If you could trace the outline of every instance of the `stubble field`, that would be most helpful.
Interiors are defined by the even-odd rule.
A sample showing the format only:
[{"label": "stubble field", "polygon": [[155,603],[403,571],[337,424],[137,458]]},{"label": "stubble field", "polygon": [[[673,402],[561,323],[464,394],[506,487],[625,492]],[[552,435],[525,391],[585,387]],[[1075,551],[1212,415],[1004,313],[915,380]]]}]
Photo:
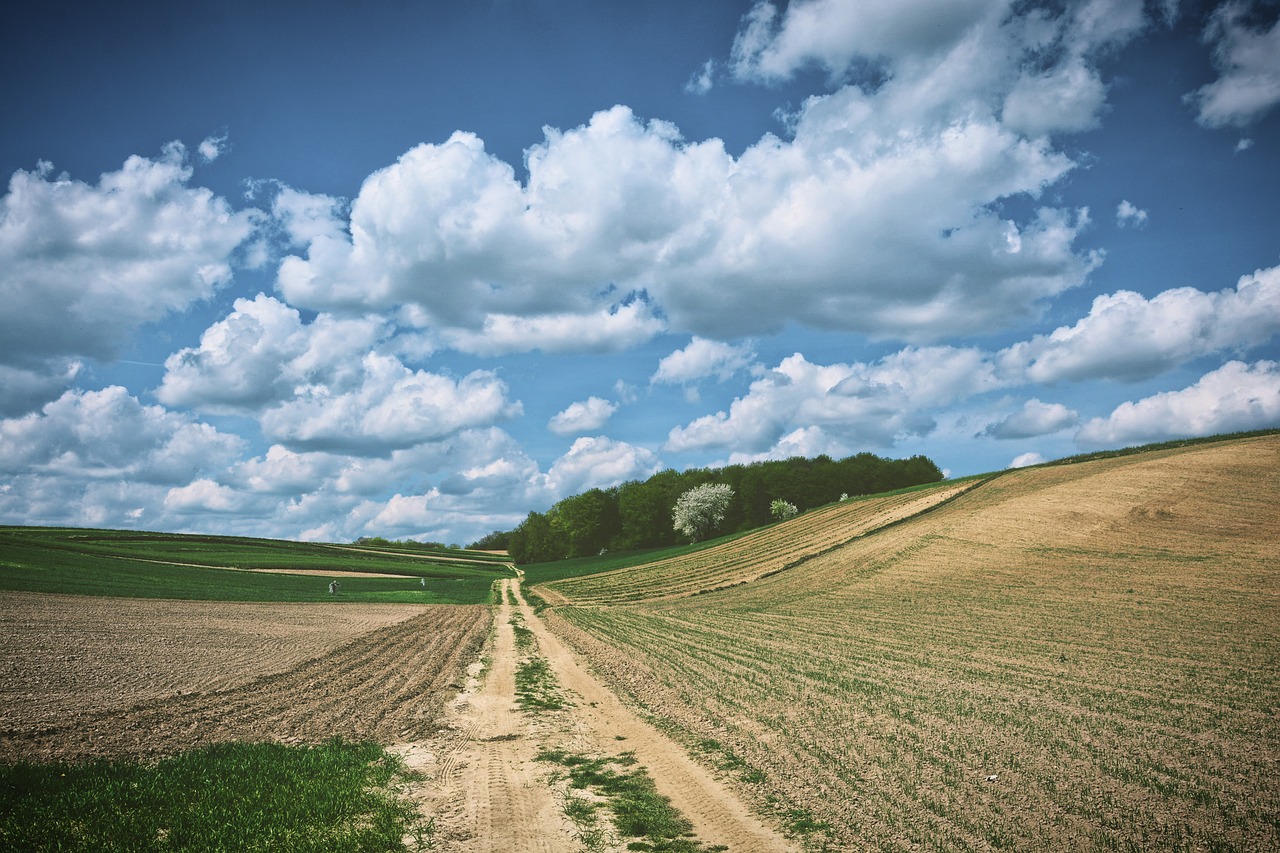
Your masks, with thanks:
[{"label": "stubble field", "polygon": [[805,836],[811,849],[1280,850],[1280,439],[1271,436],[1123,458],[1010,472],[919,518],[888,528],[757,582],[691,598],[598,606],[558,606],[549,621],[605,675],[728,775],[755,805]]}]

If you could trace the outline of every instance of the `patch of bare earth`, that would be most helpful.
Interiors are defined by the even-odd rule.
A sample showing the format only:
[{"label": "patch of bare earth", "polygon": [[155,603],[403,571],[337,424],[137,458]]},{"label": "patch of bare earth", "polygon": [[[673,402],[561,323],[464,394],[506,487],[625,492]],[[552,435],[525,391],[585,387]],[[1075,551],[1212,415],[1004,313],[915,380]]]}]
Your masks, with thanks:
[{"label": "patch of bare earth", "polygon": [[0,656],[0,760],[78,760],[101,756],[169,754],[220,740],[318,742],[333,736],[389,742],[431,735],[440,709],[455,690],[451,686],[482,643],[491,617],[484,606],[344,606],[163,601],[8,593],[0,601],[0,628],[5,637]]},{"label": "patch of bare earth", "polygon": [[850,544],[775,577],[694,599],[601,607],[560,607],[547,622],[616,686],[696,743],[714,740],[735,756],[740,788],[760,806],[770,799],[831,825],[825,836],[840,849],[1280,849],[1280,669],[1280,437],[1263,438],[1006,474],[927,515]]},{"label": "patch of bare earth", "polygon": [[[563,804],[568,795],[554,765],[535,760],[540,750],[563,750],[569,753],[605,757],[631,752],[647,770],[659,792],[693,823],[698,840],[707,845],[723,844],[733,851],[787,851],[794,847],[749,812],[737,798],[675,744],[620,703],[617,697],[577,662],[573,654],[548,631],[520,595],[518,581],[506,581],[519,604],[502,604],[487,672],[477,670],[446,716],[452,730],[426,743],[404,744],[397,748],[411,765],[428,775],[417,794],[425,814],[436,816],[436,840],[448,851],[563,851],[583,849],[582,829],[564,817]],[[519,659],[510,622],[515,613],[536,638],[539,653],[550,663],[568,707],[527,712],[517,708],[514,671]],[[625,851],[630,840],[606,833],[594,839],[590,850]]]}]

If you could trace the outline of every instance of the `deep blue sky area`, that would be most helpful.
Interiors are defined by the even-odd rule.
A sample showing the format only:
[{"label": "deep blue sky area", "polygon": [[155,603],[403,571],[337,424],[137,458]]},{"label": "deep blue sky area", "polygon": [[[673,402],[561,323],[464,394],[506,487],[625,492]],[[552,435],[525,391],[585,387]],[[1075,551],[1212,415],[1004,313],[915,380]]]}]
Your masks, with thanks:
[{"label": "deep blue sky area", "polygon": [[1000,469],[1086,450],[1280,424],[1280,4],[1267,0],[1212,3],[1073,0],[1043,4],[968,0],[733,2],[326,2],[45,4],[0,12],[0,166],[8,179],[0,222],[0,522],[201,530],[340,541],[370,534],[466,542],[586,488],[610,486],[660,470],[826,453],[927,454],[953,475]]}]

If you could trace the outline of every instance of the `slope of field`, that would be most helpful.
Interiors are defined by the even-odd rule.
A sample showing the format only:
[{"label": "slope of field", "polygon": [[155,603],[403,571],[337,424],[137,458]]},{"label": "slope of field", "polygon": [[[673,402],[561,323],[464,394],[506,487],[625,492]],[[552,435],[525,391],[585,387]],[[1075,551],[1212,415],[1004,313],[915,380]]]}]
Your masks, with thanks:
[{"label": "slope of field", "polygon": [[[471,604],[487,602],[493,581],[514,574],[508,563],[491,559],[453,560],[409,550],[372,550],[359,547],[218,536],[202,536],[126,531],[22,527],[0,527],[0,589],[121,597],[167,598],[230,601],[318,601]],[[342,577],[339,595],[329,593],[329,578]]]},{"label": "slope of field", "polygon": [[978,480],[959,483],[942,483],[887,496],[845,501],[808,512],[785,523],[758,530],[700,550],[613,571],[554,581],[536,588],[537,594],[554,603],[598,604],[679,597],[708,592],[756,580],[787,569],[872,531],[929,510],[975,486]]},{"label": "slope of field", "polygon": [[0,601],[0,665],[7,676],[0,680],[0,761],[90,758],[99,756],[171,754],[208,743],[237,740],[319,743],[335,736],[386,743],[427,736],[463,667],[476,655],[492,620],[485,606],[279,605],[142,600],[8,593]]},{"label": "slope of field", "polygon": [[1280,850],[1280,437],[1270,436],[1070,465],[1009,472],[926,514],[818,556],[780,574],[697,598],[557,608],[548,623],[590,658],[598,670],[728,770],[761,808],[783,816],[802,815],[814,847],[826,842],[842,849],[1211,849]]}]

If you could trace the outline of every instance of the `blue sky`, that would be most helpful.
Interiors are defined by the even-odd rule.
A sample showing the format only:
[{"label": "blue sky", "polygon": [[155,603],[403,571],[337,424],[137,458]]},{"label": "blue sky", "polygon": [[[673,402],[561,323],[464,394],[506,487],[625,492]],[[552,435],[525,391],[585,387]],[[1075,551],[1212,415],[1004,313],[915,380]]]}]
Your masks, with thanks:
[{"label": "blue sky", "polygon": [[406,2],[49,4],[5,13],[0,30],[0,165],[7,179],[0,224],[0,522],[218,532],[343,541],[370,534],[465,543],[571,494],[673,468],[827,453],[925,454],[956,476],[1107,447],[1280,424],[1280,6],[1273,2],[902,0],[602,3],[598,2]]}]

